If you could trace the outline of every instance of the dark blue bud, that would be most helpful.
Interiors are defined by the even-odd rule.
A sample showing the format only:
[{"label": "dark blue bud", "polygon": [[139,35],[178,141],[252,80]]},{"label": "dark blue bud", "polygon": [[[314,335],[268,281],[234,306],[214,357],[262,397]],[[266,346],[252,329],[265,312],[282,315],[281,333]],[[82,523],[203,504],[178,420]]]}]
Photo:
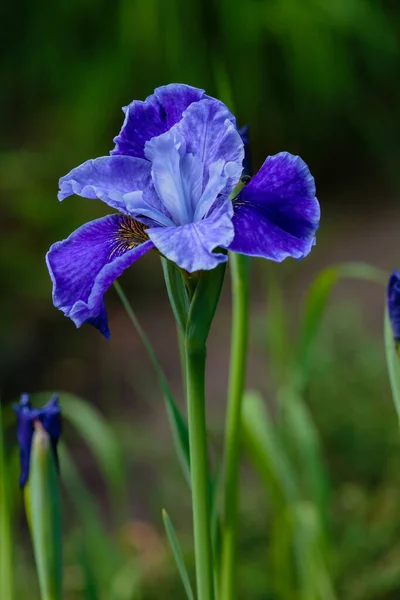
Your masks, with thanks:
[{"label": "dark blue bud", "polygon": [[17,436],[20,452],[20,487],[23,488],[28,480],[31,449],[35,421],[39,421],[43,426],[49,436],[57,465],[58,467],[57,445],[61,432],[61,411],[59,403],[58,396],[54,395],[44,407],[38,409],[32,408],[30,402],[28,394],[22,394],[20,398],[19,404],[12,406],[17,416]]},{"label": "dark blue bud", "polygon": [[395,269],[389,279],[387,291],[388,311],[391,323],[394,338],[396,343],[400,342],[400,273]]}]

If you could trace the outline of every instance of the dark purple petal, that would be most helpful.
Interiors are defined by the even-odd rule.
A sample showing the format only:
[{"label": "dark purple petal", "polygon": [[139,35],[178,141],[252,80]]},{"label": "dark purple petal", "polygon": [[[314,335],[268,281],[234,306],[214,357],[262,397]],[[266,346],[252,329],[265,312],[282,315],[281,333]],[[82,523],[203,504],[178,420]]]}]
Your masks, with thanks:
[{"label": "dark purple petal", "polygon": [[131,201],[134,196],[138,199],[143,199],[143,189],[147,199],[151,196],[152,186],[150,165],[148,161],[127,156],[108,156],[87,161],[60,179],[59,184],[60,190],[57,197],[62,200],[71,195],[75,194],[92,199],[98,198],[117,210],[124,213],[129,213],[124,196],[128,194]]},{"label": "dark purple petal", "polygon": [[232,203],[228,200],[203,220],[179,227],[161,228],[153,228],[146,231],[158,250],[167,258],[189,273],[203,270],[209,270],[215,268],[218,264],[227,260],[227,254],[213,251],[219,247],[227,247],[233,238],[232,213]]},{"label": "dark purple petal", "polygon": [[176,126],[177,131],[186,139],[186,151],[199,158],[203,164],[203,189],[206,187],[213,163],[223,160],[225,173],[228,177],[226,185],[221,193],[228,196],[236,185],[241,175],[243,167],[244,149],[242,140],[236,128],[234,117],[223,103],[210,97],[193,104],[186,110],[181,121]]},{"label": "dark purple petal", "polygon": [[50,438],[51,444],[56,462],[58,467],[57,445],[61,434],[61,412],[58,397],[54,395],[51,399],[45,406],[40,409],[33,409],[29,401],[29,395],[23,394],[18,405],[14,405],[13,408],[17,415],[17,436],[20,453],[20,466],[21,470],[20,477],[20,487],[23,488],[28,480],[29,474],[30,458],[34,426],[34,421],[40,421]]},{"label": "dark purple petal", "polygon": [[125,119],[121,130],[118,136],[114,138],[115,147],[110,153],[144,158],[144,146],[147,141],[167,131],[181,119],[183,113],[189,105],[207,97],[203,90],[182,84],[171,84],[156,89],[144,102],[136,100],[123,109],[125,113]]},{"label": "dark purple petal", "polygon": [[111,215],[85,224],[77,230],[66,240],[53,244],[46,257],[47,264],[53,284],[53,302],[56,307],[63,311],[65,315],[71,318],[78,328],[86,321],[95,326],[108,338],[109,332],[103,298],[106,291],[118,276],[134,262],[154,246],[149,240],[142,225],[130,217],[119,215]]},{"label": "dark purple petal", "polygon": [[400,342],[400,274],[396,269],[392,274],[389,279],[387,291],[387,296],[388,310],[392,328],[394,338],[396,342]]},{"label": "dark purple petal", "polygon": [[233,222],[236,236],[228,249],[252,256],[259,256],[279,262],[290,256],[299,259],[305,257],[315,243],[315,234],[319,225],[320,207],[315,195],[315,183],[306,164],[297,156],[284,152],[267,158],[260,170],[243,189],[233,202],[234,208]]}]

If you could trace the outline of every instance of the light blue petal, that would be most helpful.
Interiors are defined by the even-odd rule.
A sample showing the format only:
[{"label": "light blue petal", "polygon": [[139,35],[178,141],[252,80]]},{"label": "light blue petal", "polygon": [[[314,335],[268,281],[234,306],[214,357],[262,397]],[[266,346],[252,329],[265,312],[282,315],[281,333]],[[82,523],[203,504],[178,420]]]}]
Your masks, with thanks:
[{"label": "light blue petal", "polygon": [[201,220],[209,211],[218,196],[224,189],[227,183],[227,178],[224,173],[224,161],[221,159],[209,165],[209,175],[207,183],[203,193],[197,205],[194,215],[194,222]]},{"label": "light blue petal", "polygon": [[186,151],[199,158],[203,165],[203,191],[206,186],[210,175],[210,166],[221,159],[225,164],[232,163],[225,172],[227,179],[226,185],[222,191],[224,195],[228,196],[237,184],[243,168],[244,150],[243,142],[236,128],[234,118],[225,105],[219,101],[211,98],[191,104],[185,111],[181,120],[175,127],[184,138],[186,142]]},{"label": "light blue petal", "polygon": [[137,218],[146,217],[151,220],[151,226],[160,225],[167,227],[175,225],[174,224],[170,217],[169,217],[161,211],[161,207],[157,208],[154,206],[154,202],[151,203],[147,201],[143,193],[132,192],[125,195],[124,200],[125,204],[130,215]]},{"label": "light blue petal", "polygon": [[234,235],[232,220],[233,209],[230,200],[226,200],[219,208],[215,210],[206,218],[198,222],[172,228],[154,228],[145,230],[149,237],[159,251],[167,258],[188,272],[193,272],[212,269],[222,262],[226,262],[228,256],[221,252],[214,252],[217,247],[226,248],[231,242]]},{"label": "light blue petal", "polygon": [[171,130],[147,142],[145,148],[145,155],[151,162],[151,169],[154,186],[158,196],[169,213],[175,225],[184,225],[193,221],[194,209],[201,195],[203,167],[199,159],[186,153],[186,141],[177,131],[175,127]]},{"label": "light blue petal", "polygon": [[98,198],[112,207],[123,213],[128,213],[123,196],[130,192],[136,192],[139,197],[143,190],[152,188],[150,164],[146,160],[127,156],[107,156],[87,161],[71,171],[59,181],[60,190],[58,196],[60,201],[73,194],[92,199]]}]

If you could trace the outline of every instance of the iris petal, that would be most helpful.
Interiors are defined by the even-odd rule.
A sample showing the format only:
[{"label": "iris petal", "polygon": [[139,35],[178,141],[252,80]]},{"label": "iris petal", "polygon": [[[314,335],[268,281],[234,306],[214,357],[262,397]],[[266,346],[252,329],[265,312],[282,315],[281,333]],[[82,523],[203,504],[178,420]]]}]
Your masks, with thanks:
[{"label": "iris petal", "polygon": [[200,159],[203,165],[203,191],[206,186],[209,178],[211,165],[222,159],[225,164],[232,163],[227,170],[227,181],[222,193],[228,196],[236,185],[242,173],[244,154],[244,148],[242,140],[237,130],[234,117],[222,102],[209,98],[193,104],[186,110],[181,121],[176,126],[177,131],[185,138],[187,151]]},{"label": "iris petal", "polygon": [[234,232],[232,222],[232,204],[229,199],[222,204],[205,219],[200,221],[182,226],[170,228],[154,228],[147,230],[149,237],[160,252],[167,258],[188,272],[194,272],[202,270],[209,270],[215,268],[218,264],[227,260],[227,255],[221,252],[214,252],[217,247],[227,247],[233,239]]},{"label": "iris petal", "polygon": [[147,236],[142,225],[131,218],[121,215],[111,215],[85,224],[73,233],[66,240],[53,244],[46,257],[47,264],[53,284],[53,304],[72,319],[78,328],[86,321],[95,326],[108,338],[109,332],[103,298],[104,294],[117,277],[134,262],[154,246]]},{"label": "iris petal", "polygon": [[144,158],[145,142],[167,131],[180,120],[187,107],[203,98],[208,98],[203,90],[182,84],[172,84],[160,87],[144,101],[134,101],[123,109],[125,113],[125,119],[119,135],[114,138],[115,147],[110,153]]},{"label": "iris petal", "polygon": [[235,230],[235,236],[228,249],[252,256],[259,256],[279,262],[290,256],[299,259],[307,256],[315,242],[315,234],[319,225],[320,211],[319,204],[315,196],[315,182],[306,164],[299,157],[284,152],[267,158],[260,170],[244,188],[233,202],[234,208],[233,222]]},{"label": "iris petal", "polygon": [[141,159],[125,156],[114,156],[110,157],[103,157],[87,161],[71,171],[59,181],[60,190],[58,196],[60,201],[73,194],[92,199],[98,198],[119,211],[124,213],[128,213],[124,196],[128,193],[135,193],[138,198],[142,198],[142,190],[151,191],[151,170],[148,161]]}]

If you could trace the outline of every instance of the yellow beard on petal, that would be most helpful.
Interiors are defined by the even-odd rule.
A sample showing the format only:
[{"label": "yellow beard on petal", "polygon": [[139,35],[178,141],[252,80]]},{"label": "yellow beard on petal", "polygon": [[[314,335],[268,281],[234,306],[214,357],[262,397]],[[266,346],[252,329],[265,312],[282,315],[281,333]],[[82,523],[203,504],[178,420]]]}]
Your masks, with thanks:
[{"label": "yellow beard on petal", "polygon": [[113,243],[114,244],[109,257],[110,259],[117,253],[120,255],[135,248],[149,239],[146,233],[147,226],[129,216],[124,216],[120,224]]}]

